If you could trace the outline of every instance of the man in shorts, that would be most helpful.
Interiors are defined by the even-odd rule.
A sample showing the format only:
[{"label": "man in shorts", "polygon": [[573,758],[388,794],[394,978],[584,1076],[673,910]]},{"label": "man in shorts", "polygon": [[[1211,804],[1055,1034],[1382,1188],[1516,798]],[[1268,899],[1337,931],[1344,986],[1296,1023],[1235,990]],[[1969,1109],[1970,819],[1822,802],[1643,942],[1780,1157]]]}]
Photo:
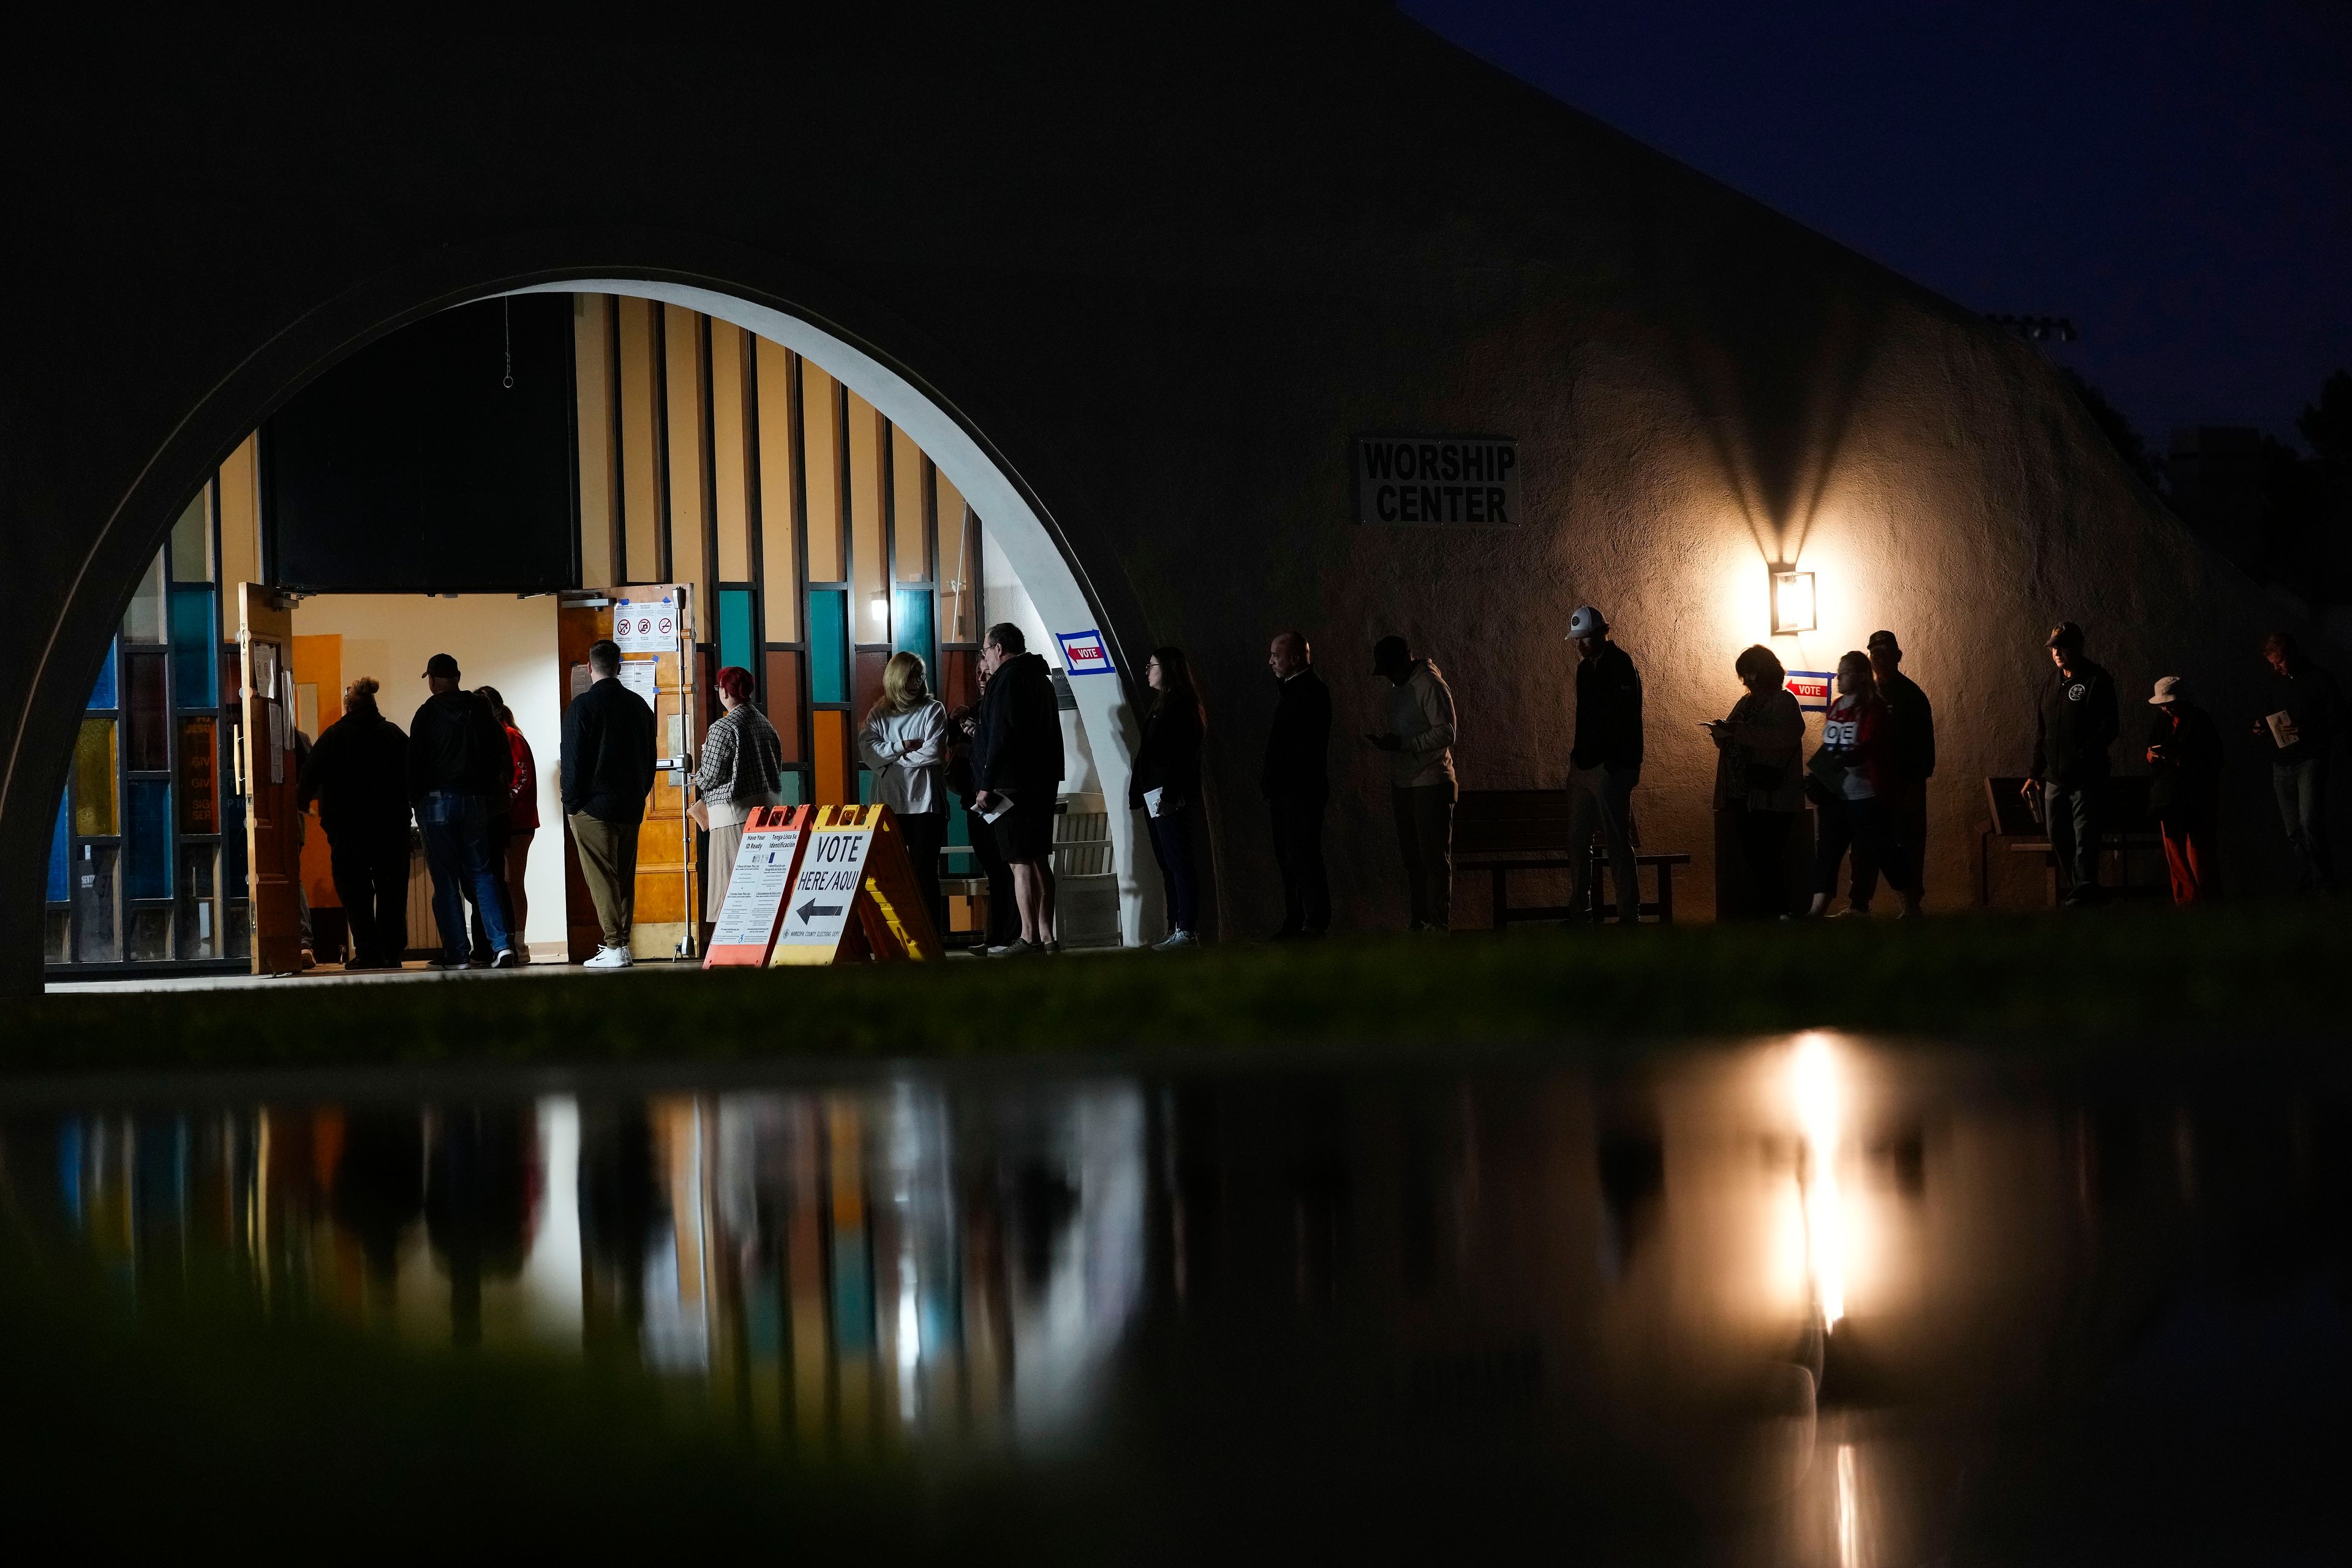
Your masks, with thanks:
[{"label": "man in shorts", "polygon": [[973,743],[974,810],[990,818],[999,849],[1011,867],[1020,922],[1019,934],[1002,949],[990,949],[991,956],[1024,956],[1059,951],[1055,935],[1055,886],[1051,865],[1055,808],[1065,764],[1059,711],[1051,670],[1043,658],[1028,651],[1020,627],[1005,622],[989,629],[979,662],[989,679],[977,716]]}]

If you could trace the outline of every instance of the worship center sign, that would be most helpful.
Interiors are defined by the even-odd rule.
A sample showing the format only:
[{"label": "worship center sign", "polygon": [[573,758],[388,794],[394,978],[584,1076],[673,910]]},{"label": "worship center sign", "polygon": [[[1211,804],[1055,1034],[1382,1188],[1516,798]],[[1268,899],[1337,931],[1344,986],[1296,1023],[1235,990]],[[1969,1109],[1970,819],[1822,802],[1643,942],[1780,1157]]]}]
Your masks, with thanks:
[{"label": "worship center sign", "polygon": [[1359,436],[1353,441],[1357,521],[1370,526],[1512,527],[1521,521],[1517,441],[1502,437]]}]

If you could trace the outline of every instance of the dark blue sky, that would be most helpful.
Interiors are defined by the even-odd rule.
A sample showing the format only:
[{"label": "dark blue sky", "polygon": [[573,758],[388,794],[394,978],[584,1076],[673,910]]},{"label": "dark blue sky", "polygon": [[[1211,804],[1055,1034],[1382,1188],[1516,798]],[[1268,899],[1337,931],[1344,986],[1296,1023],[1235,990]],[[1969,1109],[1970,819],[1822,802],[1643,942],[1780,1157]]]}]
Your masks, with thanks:
[{"label": "dark blue sky", "polygon": [[2293,420],[2331,369],[2352,368],[2352,6],[2342,0],[2153,0],[1859,4],[1802,0],[1765,6],[1723,1],[1401,0],[1406,14],[1509,72],[1970,307],[1983,311],[2072,316],[2083,337],[2055,353],[2108,393],[2158,452],[2179,424],[2254,424],[2299,445]]}]

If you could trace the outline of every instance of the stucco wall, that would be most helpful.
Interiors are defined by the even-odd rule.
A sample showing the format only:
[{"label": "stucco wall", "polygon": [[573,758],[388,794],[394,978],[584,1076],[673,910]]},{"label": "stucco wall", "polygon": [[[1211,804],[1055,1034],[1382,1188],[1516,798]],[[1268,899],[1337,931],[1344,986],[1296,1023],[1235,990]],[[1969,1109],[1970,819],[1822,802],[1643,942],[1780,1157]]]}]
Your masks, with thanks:
[{"label": "stucco wall", "polygon": [[[1118,13],[1090,21],[864,14],[730,18],[727,47],[654,58],[625,30],[383,32],[361,51],[271,26],[125,37],[62,15],[27,25],[0,71],[0,160],[15,232],[0,276],[23,308],[0,321],[0,573],[37,616],[0,679],[0,982],[22,989],[37,978],[38,868],[74,713],[131,584],[196,479],[300,382],[373,334],[457,300],[562,279],[635,277],[700,284],[818,321],[902,373],[970,431],[1045,522],[1125,661],[1167,641],[1193,652],[1213,704],[1213,791],[1223,930],[1270,927],[1278,908],[1254,790],[1266,631],[1296,622],[1320,643],[1347,737],[1374,723],[1369,642],[1401,630],[1433,650],[1455,679],[1468,785],[1542,784],[1560,774],[1570,683],[1564,616],[1587,597],[1607,607],[1650,677],[1653,760],[1638,805],[1648,840],[1698,854],[1689,908],[1707,907],[1706,753],[1694,721],[1727,705],[1731,654],[1760,632],[1763,560],[1775,549],[1819,570],[1829,618],[1806,664],[1888,624],[1946,717],[1935,885],[1958,890],[1978,774],[2021,764],[2041,631],[2061,616],[2082,620],[2127,689],[2177,670],[2232,708],[2259,707],[2249,641],[2273,613],[2135,490],[2046,364],[1954,307],[1467,58],[1375,5]],[[1360,530],[1348,521],[1347,437],[1368,430],[1496,431],[1520,438],[1528,525],[1491,535]],[[1377,769],[1343,740],[1331,836],[1343,925],[1394,925],[1396,867]],[[2251,875],[2276,869],[2252,755],[2238,757],[2236,842]]]}]

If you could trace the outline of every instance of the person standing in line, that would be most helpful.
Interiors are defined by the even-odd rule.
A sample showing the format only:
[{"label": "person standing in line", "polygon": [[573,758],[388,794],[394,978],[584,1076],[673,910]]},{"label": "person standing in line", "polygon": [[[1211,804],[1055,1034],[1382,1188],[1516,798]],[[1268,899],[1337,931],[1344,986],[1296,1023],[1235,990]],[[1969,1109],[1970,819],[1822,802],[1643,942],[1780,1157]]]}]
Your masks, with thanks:
[{"label": "person standing in line", "polygon": [[945,706],[928,689],[924,661],[912,652],[895,653],[885,667],[882,695],[868,712],[858,742],[861,756],[877,775],[878,799],[896,814],[903,832],[917,886],[936,933],[946,931],[946,911],[940,884],[940,855],[947,837],[949,801],[944,774],[950,750],[950,729]]},{"label": "person standing in line", "polygon": [[2254,722],[2253,732],[2272,744],[2272,782],[2282,821],[2296,861],[2298,892],[2333,893],[2336,883],[2326,816],[2327,786],[2333,752],[2346,728],[2346,702],[2340,685],[2330,672],[2312,663],[2291,635],[2276,631],[2265,637],[2263,653],[2280,683],[2276,710]]},{"label": "person standing in line", "polygon": [[1610,855],[1622,924],[1638,924],[1642,894],[1631,831],[1630,796],[1639,779],[1643,755],[1643,689],[1637,668],[1622,647],[1608,639],[1609,625],[1597,608],[1587,605],[1571,613],[1568,636],[1580,653],[1576,676],[1577,710],[1567,789],[1570,798],[1570,889],[1568,907],[1580,913],[1591,900],[1589,843],[1597,824]]},{"label": "person standing in line", "polygon": [[1051,859],[1058,793],[1065,762],[1058,705],[1049,667],[1040,656],[1026,651],[1024,636],[1017,626],[1003,622],[988,631],[979,663],[989,678],[977,721],[974,749],[975,809],[990,819],[1001,852],[1011,868],[1021,929],[1000,956],[1017,957],[1060,952],[1055,931],[1055,886]]},{"label": "person standing in line", "polygon": [[723,713],[708,727],[693,781],[698,798],[689,811],[708,834],[705,870],[706,900],[700,946],[707,952],[710,931],[719,920],[747,820],[753,810],[783,805],[782,738],[752,700],[756,691],[755,677],[743,667],[726,666],[712,677]]},{"label": "person standing in line", "polygon": [[[1918,871],[1923,899],[1927,831],[1927,784],[1937,769],[1933,708],[1923,690],[1899,669],[1903,652],[1892,630],[1874,631],[1865,645],[1878,691],[1888,711],[1891,792],[1884,802],[1889,816],[1889,832],[1905,845],[1905,861]],[[1848,915],[1868,914],[1879,882],[1880,869],[1875,855],[1858,845],[1853,853]]]},{"label": "person standing in line", "polygon": [[431,694],[412,718],[406,759],[409,794],[424,832],[434,897],[434,912],[444,952],[433,967],[460,971],[470,967],[466,904],[472,898],[487,928],[492,967],[513,967],[520,959],[504,911],[500,868],[494,859],[490,837],[492,812],[504,810],[509,798],[513,756],[504,731],[487,701],[461,686],[459,667],[452,655],[432,655],[425,675]]},{"label": "person standing in line", "polygon": [[1904,844],[1895,836],[1884,796],[1895,782],[1886,707],[1876,692],[1873,664],[1866,654],[1853,649],[1841,658],[1836,673],[1837,693],[1824,719],[1822,744],[1808,763],[1806,791],[1819,807],[1814,889],[1809,917],[1822,917],[1837,886],[1840,865],[1851,847],[1864,847],[1874,854],[1886,878],[1901,896],[1906,918],[1919,914],[1918,897]]},{"label": "person standing in line", "polygon": [[1155,947],[1159,951],[1173,951],[1197,944],[1198,888],[1191,840],[1201,794],[1201,755],[1205,726],[1203,708],[1181,649],[1168,646],[1153,651],[1144,671],[1150,694],[1139,754],[1129,782],[1128,807],[1146,811],[1149,835],[1162,879],[1169,932]]},{"label": "person standing in line", "polygon": [[1330,900],[1321,836],[1328,793],[1328,756],[1333,713],[1329,691],[1313,668],[1311,648],[1304,633],[1294,629],[1278,633],[1270,643],[1267,666],[1279,686],[1276,710],[1268,736],[1260,784],[1270,809],[1276,856],[1284,888],[1285,915],[1274,940],[1323,937],[1330,921]]},{"label": "person standing in line", "polygon": [[2117,705],[2112,679],[2104,668],[2085,658],[2084,633],[2074,622],[2055,626],[2045,642],[2056,675],[2041,700],[2032,765],[2021,794],[2042,799],[2053,851],[2068,886],[2063,900],[2070,907],[2092,906],[2103,899],[2097,873],[2104,830],[2102,798],[2109,774],[2109,750],[2118,734]]},{"label": "person standing in line", "polygon": [[1785,860],[1788,831],[1804,804],[1801,763],[1805,721],[1796,695],[1787,689],[1785,670],[1770,648],[1757,644],[1738,656],[1734,671],[1747,691],[1725,720],[1706,725],[1719,752],[1714,806],[1728,814],[1754,889],[1751,914],[1768,921],[1790,916]]},{"label": "person standing in line", "polygon": [[618,679],[622,657],[617,644],[604,638],[589,648],[590,689],[570,703],[562,722],[560,763],[563,807],[601,930],[600,949],[583,966],[601,971],[630,968],[637,840],[656,774],[656,722],[653,710]]},{"label": "person standing in line", "polygon": [[2180,905],[2213,902],[2219,896],[2216,852],[2223,755],[2219,731],[2210,714],[2189,700],[2181,677],[2168,676],[2158,680],[2149,701],[2155,711],[2145,755],[2150,768],[2150,809],[2158,825],[2168,868],[2173,901]]},{"label": "person standing in line", "polygon": [[973,752],[979,710],[989,684],[989,671],[974,664],[980,700],[956,710],[950,716],[953,749],[947,773],[950,790],[965,819],[968,844],[984,876],[988,889],[985,919],[977,945],[982,952],[1000,952],[1019,936],[1018,907],[1009,863],[1003,858],[992,827],[972,806],[976,790]]},{"label": "person standing in line", "polygon": [[[475,690],[496,715],[509,744],[514,768],[505,803],[491,811],[489,837],[493,865],[499,874],[506,923],[520,963],[529,963],[526,921],[529,900],[524,879],[532,837],[538,827],[536,761],[527,741],[514,723],[512,713],[496,687],[485,686]],[[488,965],[493,956],[478,908],[470,899],[470,954],[476,966]]]},{"label": "person standing in line", "polygon": [[345,689],[342,717],[321,731],[298,777],[298,798],[304,810],[315,800],[330,847],[331,878],[350,927],[346,969],[399,968],[405,948],[410,848],[411,805],[406,790],[408,739],[397,725],[383,717],[377,700],[380,682],[363,675]]},{"label": "person standing in line", "polygon": [[1451,752],[1456,739],[1456,711],[1450,689],[1433,660],[1413,658],[1405,638],[1392,636],[1379,640],[1373,650],[1373,674],[1390,680],[1387,731],[1364,737],[1369,744],[1389,754],[1395,830],[1407,873],[1409,931],[1444,932],[1450,931],[1453,814],[1459,789]]}]

